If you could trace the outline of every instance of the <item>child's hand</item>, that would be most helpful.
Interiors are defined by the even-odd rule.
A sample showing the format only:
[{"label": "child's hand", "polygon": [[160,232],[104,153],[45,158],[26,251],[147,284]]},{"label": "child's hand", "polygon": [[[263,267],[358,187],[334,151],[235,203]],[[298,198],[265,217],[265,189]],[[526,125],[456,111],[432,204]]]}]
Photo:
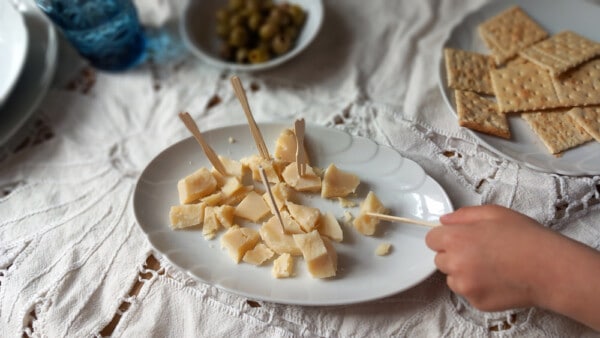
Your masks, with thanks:
[{"label": "child's hand", "polygon": [[430,230],[426,237],[426,245],[437,252],[435,263],[439,270],[447,274],[447,284],[455,292],[462,295],[474,306],[485,311],[495,311],[518,307],[537,306],[557,312],[600,330],[600,294],[596,286],[600,278],[600,252],[546,228],[527,216],[503,207],[489,205],[483,206],[462,208],[441,218],[442,226]]},{"label": "child's hand", "polygon": [[[539,287],[536,280],[537,270],[544,269],[543,261],[551,259],[554,248],[551,243],[556,234],[546,229],[534,220],[526,216],[502,207],[489,205],[485,206],[463,208],[440,219],[443,225],[430,231],[426,238],[427,245],[438,253],[435,258],[435,263],[440,271],[447,274],[447,283],[452,290],[464,296],[474,306],[480,309],[491,311],[515,307],[531,306],[537,303]],[[544,242],[543,246],[537,245]]]}]

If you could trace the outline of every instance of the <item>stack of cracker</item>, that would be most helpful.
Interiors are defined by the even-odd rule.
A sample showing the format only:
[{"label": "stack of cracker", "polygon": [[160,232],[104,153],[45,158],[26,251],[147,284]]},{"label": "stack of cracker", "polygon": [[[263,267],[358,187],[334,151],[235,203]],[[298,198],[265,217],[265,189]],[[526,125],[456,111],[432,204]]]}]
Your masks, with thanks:
[{"label": "stack of cracker", "polygon": [[600,43],[589,40],[571,31],[565,31],[551,36],[519,7],[514,6],[480,24],[477,31],[491,52],[489,55],[449,48],[444,49],[448,86],[455,90],[459,125],[481,132],[509,139],[511,136],[507,119],[507,114],[518,114],[526,121],[552,154],[558,156],[564,151],[592,140],[600,141],[600,57]]}]

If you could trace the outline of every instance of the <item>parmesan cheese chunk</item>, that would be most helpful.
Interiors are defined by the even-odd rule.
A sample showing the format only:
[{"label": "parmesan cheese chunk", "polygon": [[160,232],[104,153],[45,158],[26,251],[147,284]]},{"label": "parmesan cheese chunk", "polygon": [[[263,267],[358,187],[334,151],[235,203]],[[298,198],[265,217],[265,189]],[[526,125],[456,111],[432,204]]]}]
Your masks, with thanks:
[{"label": "parmesan cheese chunk", "polygon": [[325,236],[337,242],[341,242],[343,239],[343,232],[340,226],[338,221],[332,213],[328,212],[328,213],[320,215],[317,229],[321,235]]},{"label": "parmesan cheese chunk", "polygon": [[379,223],[379,219],[367,215],[368,212],[379,213],[387,213],[387,209],[383,205],[374,193],[370,191],[364,201],[360,205],[359,214],[353,222],[354,227],[361,233],[365,235],[372,235],[375,233],[377,224]]},{"label": "parmesan cheese chunk", "polygon": [[221,246],[227,249],[230,256],[234,261],[235,263],[239,263],[247,251],[253,249],[260,239],[259,233],[250,228],[246,228],[235,225],[228,229],[221,238]]},{"label": "parmesan cheese chunk", "polygon": [[239,203],[235,209],[235,215],[249,220],[255,222],[256,222],[268,214],[269,214],[270,210],[269,206],[266,204],[261,195],[253,191],[252,191]]},{"label": "parmesan cheese chunk", "polygon": [[244,262],[255,265],[260,265],[274,256],[274,252],[263,243],[259,243],[252,249],[246,252],[242,258]]},{"label": "parmesan cheese chunk", "polygon": [[319,278],[324,278],[336,276],[337,264],[337,254],[333,245],[327,238],[322,238],[316,229],[311,232],[306,234],[297,234],[293,235],[294,240],[302,252],[302,254],[307,264],[308,270],[312,277]]},{"label": "parmesan cheese chunk", "polygon": [[180,203],[185,204],[191,203],[203,197],[213,193],[216,189],[217,183],[215,179],[208,169],[204,168],[200,168],[200,169],[188,176],[180,180],[177,185]]},{"label": "parmesan cheese chunk", "polygon": [[[271,191],[274,197],[276,205],[279,210],[283,210],[285,208],[287,200],[289,199],[289,190],[287,186],[284,182],[279,182],[271,187]],[[272,205],[270,196],[266,191],[262,196],[265,201],[271,210],[271,213],[275,215],[276,212]]]},{"label": "parmesan cheese chunk", "polygon": [[276,278],[287,278],[293,275],[294,271],[294,260],[291,255],[287,253],[282,253],[278,258],[274,260],[272,271],[272,275]]},{"label": "parmesan cheese chunk", "polygon": [[354,193],[360,183],[360,179],[355,175],[338,169],[334,164],[330,164],[324,174],[322,185],[321,194],[322,198],[344,197],[351,193]]},{"label": "parmesan cheese chunk", "polygon": [[264,168],[268,183],[277,183],[281,181],[276,169],[272,160],[268,160],[256,155],[241,159],[241,162],[249,167],[252,173],[252,179],[257,182],[262,182],[262,178],[260,172],[260,167]]},{"label": "parmesan cheese chunk", "polygon": [[234,221],[235,208],[233,206],[227,205],[223,205],[216,207],[213,209],[216,217],[220,225],[221,225],[225,228],[229,228],[234,225],[233,221]]},{"label": "parmesan cheese chunk", "polygon": [[274,154],[275,158],[284,162],[296,162],[296,156],[297,144],[295,134],[293,130],[285,128],[280,134],[276,142]]},{"label": "parmesan cheese chunk", "polygon": [[301,227],[305,232],[309,232],[314,229],[319,219],[320,213],[319,209],[301,205],[287,201],[287,207],[291,215]]},{"label": "parmesan cheese chunk", "polygon": [[203,223],[204,215],[205,203],[199,203],[195,204],[191,204],[172,206],[170,210],[170,217],[171,225],[172,229],[179,229],[199,225]]},{"label": "parmesan cheese chunk", "polygon": [[388,254],[391,248],[391,243],[389,243],[385,242],[387,243],[382,243],[379,245],[378,246],[375,251],[375,254],[379,256],[384,256]]},{"label": "parmesan cheese chunk", "polygon": [[202,233],[206,239],[213,239],[220,228],[220,224],[217,219],[215,211],[215,207],[209,206],[205,208]]},{"label": "parmesan cheese chunk", "polygon": [[302,253],[296,244],[292,236],[281,231],[281,227],[277,217],[273,216],[261,226],[259,230],[260,236],[267,246],[268,246],[274,251],[279,254],[288,253],[292,255],[301,255]]},{"label": "parmesan cheese chunk", "polygon": [[301,176],[299,175],[296,162],[293,162],[284,168],[282,175],[284,180],[289,186],[298,191],[315,192],[319,192],[321,189],[321,178],[317,176],[311,167],[307,165],[305,175]]}]

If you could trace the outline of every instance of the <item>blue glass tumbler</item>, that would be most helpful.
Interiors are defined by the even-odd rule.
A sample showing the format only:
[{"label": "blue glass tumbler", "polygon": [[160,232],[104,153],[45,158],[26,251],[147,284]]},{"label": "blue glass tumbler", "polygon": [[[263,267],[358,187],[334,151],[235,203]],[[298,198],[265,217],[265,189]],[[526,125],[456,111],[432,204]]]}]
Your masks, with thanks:
[{"label": "blue glass tumbler", "polygon": [[146,39],[138,18],[137,12],[132,0],[35,0],[38,6],[62,31],[66,37],[82,57],[86,58],[95,68],[108,71],[119,71],[131,68],[143,61],[145,57],[145,49]]}]

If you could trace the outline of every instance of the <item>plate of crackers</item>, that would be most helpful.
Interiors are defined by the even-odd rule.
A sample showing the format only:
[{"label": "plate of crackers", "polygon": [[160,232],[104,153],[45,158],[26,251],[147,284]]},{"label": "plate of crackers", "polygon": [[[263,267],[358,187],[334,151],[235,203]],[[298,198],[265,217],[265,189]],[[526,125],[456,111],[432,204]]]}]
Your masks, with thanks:
[{"label": "plate of crackers", "polygon": [[467,15],[450,33],[444,44],[439,67],[439,81],[442,94],[451,110],[456,114],[459,125],[470,130],[484,144],[501,155],[538,171],[576,176],[600,175],[600,31],[596,28],[600,10],[599,5],[583,1],[568,1],[518,0],[491,3]]}]

